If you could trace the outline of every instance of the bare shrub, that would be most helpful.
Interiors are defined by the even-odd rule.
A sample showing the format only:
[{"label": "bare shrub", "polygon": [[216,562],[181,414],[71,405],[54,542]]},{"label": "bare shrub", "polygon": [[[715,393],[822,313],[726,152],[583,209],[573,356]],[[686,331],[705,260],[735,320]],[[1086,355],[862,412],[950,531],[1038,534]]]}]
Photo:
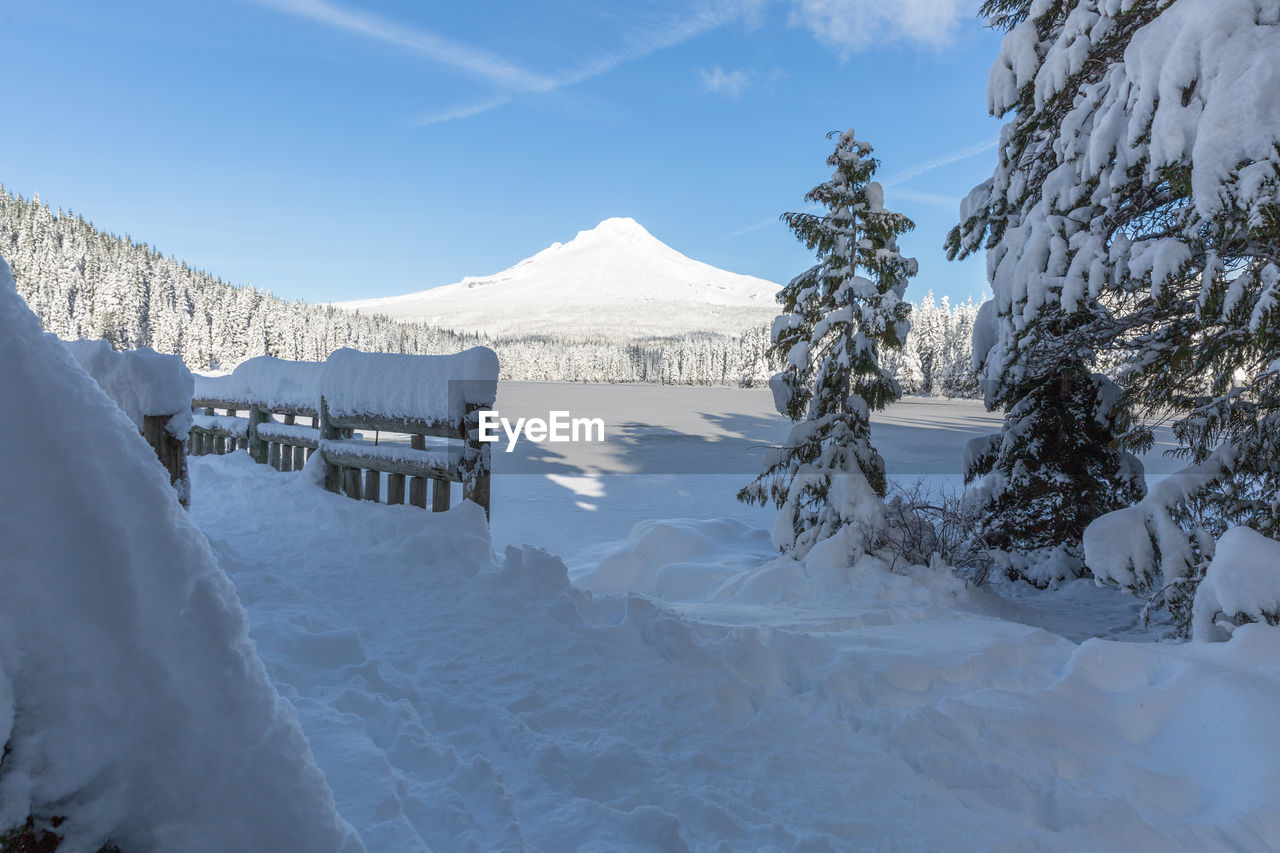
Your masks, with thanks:
[{"label": "bare shrub", "polygon": [[980,585],[986,582],[994,563],[986,544],[979,536],[978,512],[965,500],[963,492],[942,484],[931,484],[920,478],[909,484],[891,482],[886,503],[890,529],[894,532],[887,545],[894,555],[892,568],[904,570],[915,565],[933,565],[939,562],[950,567],[970,584]]}]

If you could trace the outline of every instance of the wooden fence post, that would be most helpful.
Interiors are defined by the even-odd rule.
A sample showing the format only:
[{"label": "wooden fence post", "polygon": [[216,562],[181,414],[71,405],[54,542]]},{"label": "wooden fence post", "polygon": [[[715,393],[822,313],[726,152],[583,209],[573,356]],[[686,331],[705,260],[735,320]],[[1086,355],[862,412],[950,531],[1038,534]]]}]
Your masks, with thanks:
[{"label": "wooden fence post", "polygon": [[[331,440],[338,438],[338,430],[332,425],[325,398],[321,395],[319,412],[320,422],[320,441]],[[324,483],[327,490],[336,493],[340,492],[342,485],[341,471],[339,466],[327,462]]]},{"label": "wooden fence post", "polygon": [[387,481],[387,496],[386,503],[389,505],[402,505],[405,501],[405,475],[397,473],[389,473]]},{"label": "wooden fence post", "polygon": [[178,490],[180,502],[184,508],[189,508],[188,466],[183,442],[179,440],[168,432],[166,425],[173,416],[165,415],[143,415],[142,436],[154,449],[160,462],[169,474],[171,484]]},{"label": "wooden fence post", "polygon": [[467,403],[460,431],[463,439],[462,457],[460,463],[463,485],[463,497],[473,501],[483,507],[487,520],[490,515],[490,443],[479,441],[479,411],[484,407],[479,404]]},{"label": "wooden fence post", "polygon": [[249,454],[254,461],[260,464],[264,464],[268,462],[267,442],[258,436],[258,426],[267,421],[269,417],[268,413],[257,405],[251,405],[249,411],[249,421],[247,434]]},{"label": "wooden fence post", "polygon": [[440,512],[448,510],[450,506],[450,482],[446,480],[436,479],[431,479],[432,489],[431,508],[433,512]]},{"label": "wooden fence post", "polygon": [[360,470],[359,468],[344,468],[344,491],[347,496],[359,500],[362,496]]},{"label": "wooden fence post", "polygon": [[427,478],[415,476],[410,478],[409,489],[409,501],[411,505],[425,509],[427,506]]}]

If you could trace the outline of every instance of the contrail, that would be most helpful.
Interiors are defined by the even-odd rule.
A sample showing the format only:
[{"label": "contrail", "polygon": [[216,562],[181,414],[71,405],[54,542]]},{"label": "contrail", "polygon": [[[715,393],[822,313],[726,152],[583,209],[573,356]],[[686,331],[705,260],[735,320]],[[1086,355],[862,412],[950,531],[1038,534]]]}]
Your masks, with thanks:
[{"label": "contrail", "polygon": [[885,180],[881,181],[882,186],[890,187],[903,182],[927,172],[976,155],[995,148],[999,141],[998,135],[984,141],[942,156],[933,160],[918,164],[896,174]]}]

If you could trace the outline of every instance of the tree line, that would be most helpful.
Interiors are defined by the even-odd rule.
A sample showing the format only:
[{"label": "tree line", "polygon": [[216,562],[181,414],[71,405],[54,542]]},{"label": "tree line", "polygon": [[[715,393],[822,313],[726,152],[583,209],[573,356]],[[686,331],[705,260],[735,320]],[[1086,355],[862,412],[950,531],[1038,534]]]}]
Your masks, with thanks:
[{"label": "tree line", "polygon": [[[180,356],[193,371],[225,370],[256,355],[317,362],[339,347],[391,353],[446,354],[479,344],[491,346],[499,353],[504,379],[543,381],[580,381],[752,386],[763,383],[778,367],[770,361],[768,328],[748,329],[737,335],[687,335],[630,342],[543,336],[491,337],[274,297],[270,292],[231,284],[132,239],[104,233],[75,213],[52,209],[35,195],[29,201],[0,187],[0,252],[10,263],[21,295],[41,318],[46,330],[66,339],[106,339],[119,351],[145,346]],[[969,331],[977,309],[971,302],[953,307],[928,295],[915,310],[920,332],[903,358],[891,366],[908,392],[971,396],[977,387],[970,368]]]}]

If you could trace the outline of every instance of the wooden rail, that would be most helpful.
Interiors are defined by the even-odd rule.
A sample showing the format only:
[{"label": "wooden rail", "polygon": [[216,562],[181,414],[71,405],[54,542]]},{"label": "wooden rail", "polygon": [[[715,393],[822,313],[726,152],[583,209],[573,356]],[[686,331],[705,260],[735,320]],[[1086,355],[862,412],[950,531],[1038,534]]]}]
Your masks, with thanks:
[{"label": "wooden rail", "polygon": [[[191,455],[221,454],[244,448],[254,460],[282,471],[300,470],[319,444],[318,415],[315,409],[297,406],[269,406],[253,402],[216,399],[196,399],[191,402],[194,409],[204,414],[195,414],[190,450]],[[311,426],[295,423],[299,416],[312,420]],[[276,421],[274,415],[280,415],[284,421]],[[217,410],[224,411],[226,415],[216,415]],[[248,417],[238,417],[243,410]]]},{"label": "wooden rail", "polygon": [[[437,512],[450,508],[450,484],[461,483],[463,499],[471,500],[490,512],[491,498],[490,445],[478,440],[478,410],[483,407],[469,403],[460,422],[415,420],[377,415],[337,416],[330,413],[322,397],[320,411],[300,407],[274,406],[223,399],[198,399],[191,401],[196,413],[189,446],[191,455],[223,454],[244,448],[255,461],[285,472],[300,470],[315,452],[321,452],[326,468],[324,483],[328,490],[357,499],[382,500],[382,476],[386,474],[386,504],[408,504]],[[409,436],[408,444],[373,444],[353,438],[356,431],[400,433]],[[449,447],[427,447],[427,438],[452,440]],[[313,426],[295,423],[298,417],[310,418]]]},{"label": "wooden rail", "polygon": [[[320,450],[326,466],[325,488],[353,498],[378,501],[382,494],[382,475],[387,474],[386,503],[403,505],[407,494],[410,505],[427,508],[428,483],[431,495],[430,506],[434,512],[450,508],[450,483],[461,483],[463,498],[479,504],[489,516],[491,501],[490,445],[478,441],[478,405],[468,404],[460,422],[419,420],[368,414],[339,416],[331,412],[322,396],[320,411]],[[411,445],[374,445],[349,438],[356,430],[364,432],[389,432],[409,435]],[[427,437],[454,440],[456,445],[427,449]]]},{"label": "wooden rail", "polygon": [[[243,362],[229,377],[197,377],[192,405],[196,411],[190,444],[190,454],[223,453],[243,447],[255,461],[282,471],[300,470],[317,452],[322,456],[325,488],[358,499],[413,505],[438,511],[449,509],[452,483],[460,483],[462,497],[483,507],[488,517],[491,502],[490,445],[479,441],[479,411],[494,402],[498,372],[497,355],[485,347],[477,347],[445,357],[362,353],[348,349],[335,350],[324,362],[290,362],[265,356]],[[379,440],[385,432],[408,436],[408,442]],[[374,442],[354,438],[357,431],[374,437]]]}]

